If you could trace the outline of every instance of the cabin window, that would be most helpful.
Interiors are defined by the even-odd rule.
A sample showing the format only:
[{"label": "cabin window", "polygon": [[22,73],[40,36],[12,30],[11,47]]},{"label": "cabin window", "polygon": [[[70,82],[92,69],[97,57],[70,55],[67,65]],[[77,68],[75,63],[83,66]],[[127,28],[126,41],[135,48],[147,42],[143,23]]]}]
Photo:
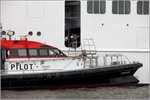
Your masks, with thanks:
[{"label": "cabin window", "polygon": [[29,56],[38,56],[38,54],[37,49],[29,49]]},{"label": "cabin window", "polygon": [[10,52],[11,57],[12,56],[18,56],[18,50],[16,49],[12,50]]},{"label": "cabin window", "polygon": [[138,1],[137,4],[137,14],[142,15],[148,15],[149,13],[149,1],[147,1],[141,0],[143,1]]},{"label": "cabin window", "polygon": [[67,1],[69,0],[65,1],[65,33],[64,40],[65,40],[64,42],[66,47],[71,47],[76,48],[80,46],[80,38],[81,40],[80,31],[80,27],[81,29],[80,24],[80,1],[76,1],[72,0],[74,1]]},{"label": "cabin window", "polygon": [[106,11],[106,1],[104,0],[88,0],[87,3],[87,12],[91,14],[104,14]]},{"label": "cabin window", "polygon": [[53,50],[57,55],[62,56],[66,54],[63,54],[60,50],[56,49]]},{"label": "cabin window", "polygon": [[55,52],[49,49],[49,55],[52,56],[57,55]]},{"label": "cabin window", "polygon": [[52,56],[65,56],[65,54],[59,50],[57,49],[49,49],[49,55]]},{"label": "cabin window", "polygon": [[39,49],[39,52],[40,56],[48,56],[48,50],[46,49]]},{"label": "cabin window", "polygon": [[131,5],[129,0],[113,0],[112,5],[112,13],[115,14],[130,14],[130,12],[131,6],[130,8]]},{"label": "cabin window", "polygon": [[27,50],[25,49],[19,49],[18,52],[19,56],[27,56]]},{"label": "cabin window", "polygon": [[13,56],[27,56],[27,50],[25,49],[13,49],[11,50],[10,51],[10,55]]}]

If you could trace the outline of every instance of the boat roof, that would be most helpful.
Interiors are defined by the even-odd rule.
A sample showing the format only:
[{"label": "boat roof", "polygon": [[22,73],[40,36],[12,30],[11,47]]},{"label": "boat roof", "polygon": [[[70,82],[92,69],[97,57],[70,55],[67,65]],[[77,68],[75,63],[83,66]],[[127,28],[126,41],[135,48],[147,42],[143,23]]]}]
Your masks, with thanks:
[{"label": "boat roof", "polygon": [[57,48],[49,45],[47,45],[43,43],[33,41],[23,40],[1,40],[0,42],[0,46],[6,49],[15,49],[19,48],[17,49],[22,48],[20,49],[29,48]]}]

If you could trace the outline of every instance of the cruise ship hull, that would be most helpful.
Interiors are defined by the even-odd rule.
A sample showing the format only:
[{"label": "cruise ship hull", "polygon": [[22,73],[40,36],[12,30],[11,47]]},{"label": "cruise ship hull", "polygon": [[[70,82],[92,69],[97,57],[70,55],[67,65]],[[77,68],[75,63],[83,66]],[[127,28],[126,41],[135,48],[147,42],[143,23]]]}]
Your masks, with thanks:
[{"label": "cruise ship hull", "polygon": [[114,85],[125,84],[138,83],[139,81],[138,79],[133,76],[133,75],[138,69],[138,68],[142,67],[142,64],[140,63],[135,63],[133,64],[114,65],[106,66],[104,68],[100,67],[91,68],[87,69],[70,71],[53,72],[45,73],[28,74],[12,75],[1,75],[1,89],[11,89],[28,88],[32,88],[39,87],[41,88],[45,86],[48,88],[53,88],[74,87],[78,87],[83,86],[81,87],[88,86],[92,86],[96,85],[100,86],[105,85]]}]

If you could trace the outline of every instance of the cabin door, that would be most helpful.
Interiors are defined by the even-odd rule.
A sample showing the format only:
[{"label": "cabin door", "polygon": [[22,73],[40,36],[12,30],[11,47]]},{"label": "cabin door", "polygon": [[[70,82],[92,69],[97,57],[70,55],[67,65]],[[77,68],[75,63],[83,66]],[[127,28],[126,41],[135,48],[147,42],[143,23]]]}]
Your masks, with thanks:
[{"label": "cabin door", "polygon": [[[76,48],[80,46],[80,38],[81,40],[80,33],[80,1],[72,1],[68,0],[70,1],[65,1],[65,46],[67,47],[71,47]],[[76,45],[73,45],[73,43],[76,43]]]}]

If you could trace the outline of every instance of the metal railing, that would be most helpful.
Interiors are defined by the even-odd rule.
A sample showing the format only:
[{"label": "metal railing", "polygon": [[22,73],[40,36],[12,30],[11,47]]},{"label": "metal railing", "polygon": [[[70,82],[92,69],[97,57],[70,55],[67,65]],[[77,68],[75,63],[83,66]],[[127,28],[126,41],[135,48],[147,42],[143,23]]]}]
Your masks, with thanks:
[{"label": "metal railing", "polygon": [[89,67],[87,68],[97,67],[98,65],[98,56],[90,55],[92,56],[88,56],[84,58],[84,68]]},{"label": "metal railing", "polygon": [[106,55],[102,56],[103,58],[104,66],[112,65],[121,64],[130,64],[131,62],[127,56],[120,54],[104,54]]}]

